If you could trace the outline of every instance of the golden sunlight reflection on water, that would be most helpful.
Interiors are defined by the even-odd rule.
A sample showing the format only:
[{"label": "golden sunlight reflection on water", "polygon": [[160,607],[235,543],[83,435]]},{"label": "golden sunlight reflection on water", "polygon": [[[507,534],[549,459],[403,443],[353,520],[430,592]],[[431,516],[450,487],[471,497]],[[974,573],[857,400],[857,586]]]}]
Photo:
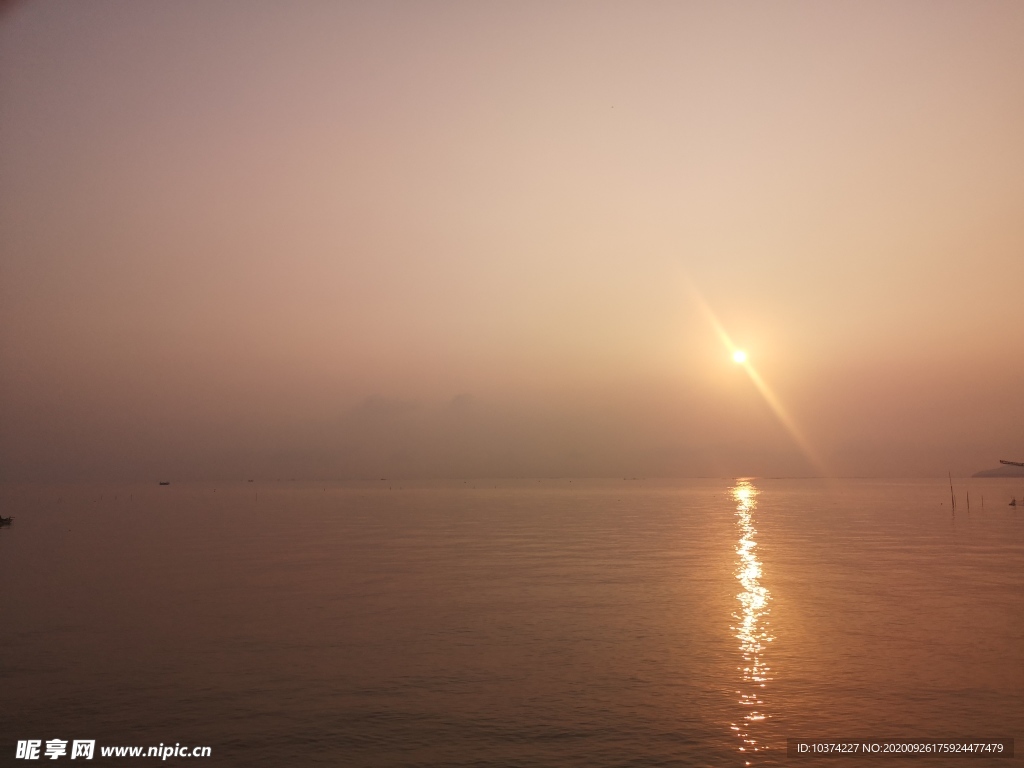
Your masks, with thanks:
[{"label": "golden sunlight reflection on water", "polygon": [[732,723],[732,728],[742,743],[738,750],[747,754],[765,751],[766,746],[755,737],[755,725],[771,717],[767,712],[764,701],[767,683],[771,681],[770,671],[765,658],[765,648],[773,640],[767,618],[770,612],[771,593],[760,583],[763,576],[762,564],[758,557],[754,513],[757,506],[758,489],[749,480],[738,480],[731,493],[736,505],[736,516],[739,538],[736,547],[736,577],[742,586],[742,591],[736,596],[741,608],[732,615],[736,623],[732,628],[738,641],[743,664],[738,667],[742,686],[737,692],[743,715],[740,721]]}]

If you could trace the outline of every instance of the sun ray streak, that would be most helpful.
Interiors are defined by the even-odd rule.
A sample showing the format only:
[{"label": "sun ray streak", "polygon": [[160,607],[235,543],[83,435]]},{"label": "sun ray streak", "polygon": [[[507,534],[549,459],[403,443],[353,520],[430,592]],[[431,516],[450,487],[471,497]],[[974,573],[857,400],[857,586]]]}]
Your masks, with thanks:
[{"label": "sun ray streak", "polygon": [[773,392],[754,367],[747,361],[742,364],[755,386],[806,458],[814,467],[817,471],[826,476],[831,474],[813,447]]},{"label": "sun ray streak", "polygon": [[752,364],[744,351],[737,347],[707,302],[692,283],[688,281],[688,287],[694,301],[713,328],[721,341],[737,364],[741,365],[764,400],[793,440],[809,463],[823,476],[831,476],[830,471],[818,453],[767,383]]}]

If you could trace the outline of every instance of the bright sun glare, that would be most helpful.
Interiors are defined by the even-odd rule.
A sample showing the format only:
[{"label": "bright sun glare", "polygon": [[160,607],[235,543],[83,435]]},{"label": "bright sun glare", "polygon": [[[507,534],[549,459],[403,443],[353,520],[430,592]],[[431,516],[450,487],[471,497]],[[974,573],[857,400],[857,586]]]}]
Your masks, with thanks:
[{"label": "bright sun glare", "polygon": [[733,361],[739,364],[745,363],[747,359],[747,355],[745,351],[741,350],[736,350],[733,354]]}]

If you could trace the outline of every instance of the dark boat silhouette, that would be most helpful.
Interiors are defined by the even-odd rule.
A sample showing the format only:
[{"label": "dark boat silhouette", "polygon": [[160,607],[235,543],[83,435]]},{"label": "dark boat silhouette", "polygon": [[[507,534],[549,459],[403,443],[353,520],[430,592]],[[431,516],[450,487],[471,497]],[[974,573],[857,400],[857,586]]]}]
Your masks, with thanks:
[{"label": "dark boat silhouette", "polygon": [[164,486],[169,486],[171,482],[167,481],[161,481],[160,480],[159,485]]},{"label": "dark boat silhouette", "polygon": [[0,516],[0,526],[10,526],[14,517],[4,517]]}]

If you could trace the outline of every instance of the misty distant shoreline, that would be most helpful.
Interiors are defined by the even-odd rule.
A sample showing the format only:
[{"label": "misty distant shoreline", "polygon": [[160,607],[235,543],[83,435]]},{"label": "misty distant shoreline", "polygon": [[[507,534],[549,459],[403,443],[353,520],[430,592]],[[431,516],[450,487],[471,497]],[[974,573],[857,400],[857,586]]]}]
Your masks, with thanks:
[{"label": "misty distant shoreline", "polygon": [[[560,483],[612,483],[661,484],[688,481],[732,481],[736,480],[834,482],[863,481],[893,482],[922,481],[946,482],[948,475],[892,476],[815,476],[746,474],[742,475],[670,475],[636,476],[597,475],[501,476],[463,475],[459,476],[395,475],[380,477],[358,476],[314,477],[264,477],[246,478],[179,476],[166,481],[149,478],[77,478],[73,479],[0,481],[0,487],[37,486],[156,486],[168,489],[175,486],[219,486],[223,487],[301,484],[305,485],[407,487],[456,484],[465,483],[475,488],[493,483],[505,484]],[[970,479],[1009,479],[1024,478],[1024,468],[1000,467],[981,471],[972,474],[952,475],[952,481],[959,482]]]},{"label": "misty distant shoreline", "polygon": [[1024,477],[1024,467],[1009,465],[1002,465],[998,467],[977,472],[971,477],[980,478],[1011,478]]}]

